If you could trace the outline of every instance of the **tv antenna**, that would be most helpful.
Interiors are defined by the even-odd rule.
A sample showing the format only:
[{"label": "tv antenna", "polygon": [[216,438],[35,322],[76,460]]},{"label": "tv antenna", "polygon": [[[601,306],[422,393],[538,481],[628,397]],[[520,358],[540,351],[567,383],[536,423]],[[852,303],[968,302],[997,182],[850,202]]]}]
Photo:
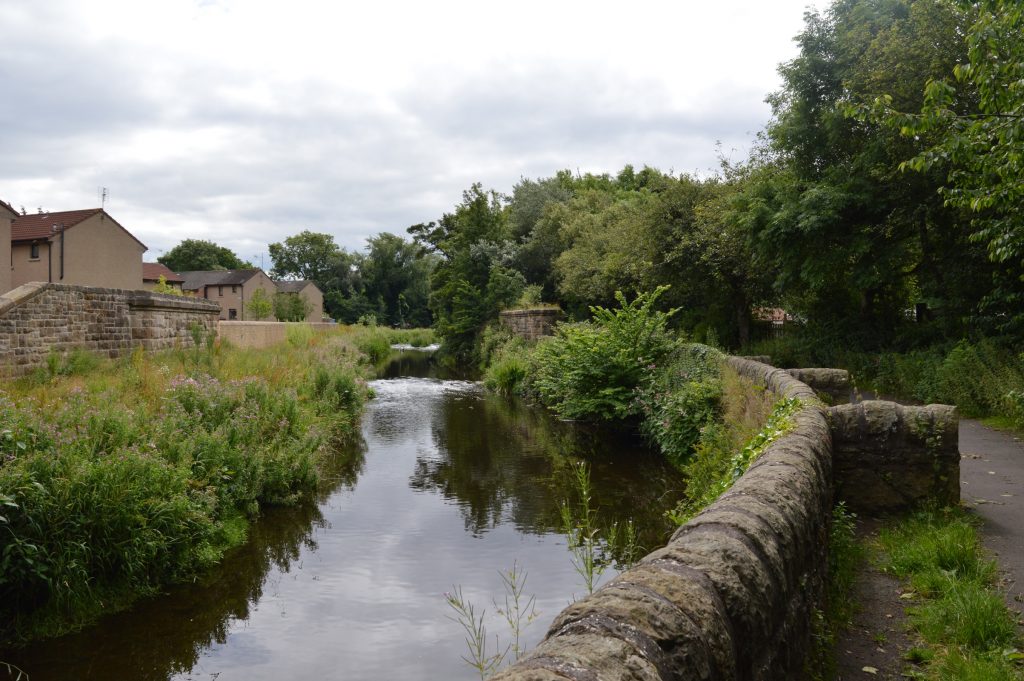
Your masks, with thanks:
[{"label": "tv antenna", "polygon": [[105,209],[105,205],[109,195],[108,189],[105,187],[99,187],[98,189],[100,197],[101,203],[101,209]]}]

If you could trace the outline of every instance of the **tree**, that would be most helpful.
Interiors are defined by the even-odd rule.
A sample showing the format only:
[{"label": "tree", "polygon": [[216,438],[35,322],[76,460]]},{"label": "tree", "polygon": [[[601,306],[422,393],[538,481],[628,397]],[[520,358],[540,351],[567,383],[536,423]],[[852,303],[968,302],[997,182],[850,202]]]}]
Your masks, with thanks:
[{"label": "tree", "polygon": [[412,226],[408,230],[418,244],[428,253],[436,254],[438,261],[430,280],[430,308],[433,314],[435,328],[444,341],[445,349],[463,361],[472,361],[475,355],[477,338],[486,323],[496,318],[500,309],[516,300],[526,283],[521,274],[512,268],[516,249],[509,230],[507,200],[495,191],[487,192],[477,183],[463,193],[463,200],[452,213],[445,214],[439,221]]},{"label": "tree", "polygon": [[271,276],[277,278],[307,280],[312,281],[323,291],[333,290],[332,281],[337,274],[341,250],[335,243],[333,236],[323,233],[315,233],[307,230],[286,238],[283,243],[273,243],[269,245],[269,252],[273,265]]},{"label": "tree", "polygon": [[972,241],[984,245],[991,261],[1000,265],[995,271],[996,285],[984,303],[999,326],[1024,325],[1021,304],[1024,300],[1024,219],[1019,208],[1024,202],[1024,81],[1024,6],[1008,0],[985,0],[977,4],[961,2],[964,13],[978,12],[966,35],[967,57],[951,69],[955,82],[948,81],[948,72],[927,83],[919,113],[903,113],[915,109],[889,92],[875,99],[873,106],[850,107],[848,113],[860,120],[880,121],[909,139],[925,139],[933,142],[899,167],[923,173],[941,172],[946,177],[939,190],[946,204],[971,214]]},{"label": "tree", "polygon": [[287,322],[299,322],[304,320],[311,310],[310,304],[306,300],[296,293],[278,293],[274,295],[273,303],[274,315],[278,321]]},{"label": "tree", "polygon": [[430,326],[431,317],[428,305],[430,273],[436,263],[436,256],[421,253],[415,244],[393,234],[382,233],[368,240],[368,250],[361,262],[360,270],[363,295],[368,303],[375,306],[377,319],[383,323],[396,326]]},{"label": "tree", "polygon": [[257,288],[252,295],[247,308],[248,316],[254,320],[261,320],[265,319],[270,315],[274,308],[273,304],[271,300],[263,289]]},{"label": "tree", "polygon": [[940,169],[911,178],[899,171],[900,162],[920,150],[926,141],[905,138],[882,126],[867,124],[844,115],[842,104],[896,91],[908,106],[920,105],[922,88],[928,80],[948,71],[965,53],[960,37],[968,22],[964,13],[945,0],[836,0],[825,14],[809,13],[799,39],[800,56],[779,68],[785,85],[771,99],[775,116],[755,163],[759,165],[735,200],[736,220],[745,230],[753,255],[774,274],[774,287],[783,304],[843,341],[875,346],[893,342],[907,308],[924,301],[935,313],[939,330],[952,337],[963,333],[965,319],[990,284],[982,253],[965,240],[959,212],[948,208],[936,193],[944,172]]},{"label": "tree", "polygon": [[186,239],[163,255],[157,258],[158,262],[176,272],[189,271],[246,269],[255,267],[250,263],[241,260],[236,254],[226,247],[222,247],[211,241],[192,239]]}]

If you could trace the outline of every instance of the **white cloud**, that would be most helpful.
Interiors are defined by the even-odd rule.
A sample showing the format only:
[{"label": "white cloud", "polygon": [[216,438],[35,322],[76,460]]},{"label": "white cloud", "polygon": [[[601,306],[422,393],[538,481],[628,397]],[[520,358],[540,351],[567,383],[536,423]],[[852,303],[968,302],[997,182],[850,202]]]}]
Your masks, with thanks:
[{"label": "white cloud", "polygon": [[715,143],[743,148],[769,117],[763,97],[778,86],[776,63],[796,55],[791,39],[801,28],[805,0],[660,3],[522,2],[510,5],[463,2],[324,3],[314,0],[259,2],[252,0],[138,2],[127,0],[41,0],[27,4],[0,0],[0,21],[6,36],[0,47],[0,79],[7,102],[0,109],[0,197],[15,204],[57,210],[96,205],[99,185],[111,189],[110,212],[152,248],[150,258],[187,237],[212,238],[249,258],[270,243],[305,228],[332,233],[343,246],[360,248],[367,236],[440,217],[474,180],[507,193],[520,176],[547,176],[562,168],[613,173],[626,163],[699,172],[715,166]]}]

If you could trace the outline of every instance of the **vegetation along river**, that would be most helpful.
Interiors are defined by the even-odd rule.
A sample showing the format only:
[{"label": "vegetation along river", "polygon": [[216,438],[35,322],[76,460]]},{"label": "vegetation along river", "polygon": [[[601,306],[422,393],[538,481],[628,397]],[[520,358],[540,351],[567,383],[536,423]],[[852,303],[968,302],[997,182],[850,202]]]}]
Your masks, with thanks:
[{"label": "vegetation along river", "polygon": [[444,597],[457,585],[478,610],[486,607],[488,630],[507,641],[507,630],[496,614],[492,599],[504,600],[501,573],[516,564],[528,574],[524,592],[535,595],[538,616],[524,631],[524,644],[535,645],[556,613],[586,589],[571,560],[559,513],[560,502],[574,498],[570,464],[580,458],[588,460],[601,525],[632,518],[637,524],[640,545],[648,550],[664,542],[670,529],[662,513],[680,497],[678,475],[634,436],[617,435],[557,421],[541,410],[485,393],[477,383],[442,377],[427,352],[400,351],[372,386],[376,395],[366,408],[356,463],[331,470],[316,505],[268,511],[251,529],[250,540],[201,583],[178,587],[78,633],[0,655],[30,674],[32,681],[75,679],[205,679],[257,681],[263,679],[474,679],[478,674],[461,659],[467,652],[463,633]]}]

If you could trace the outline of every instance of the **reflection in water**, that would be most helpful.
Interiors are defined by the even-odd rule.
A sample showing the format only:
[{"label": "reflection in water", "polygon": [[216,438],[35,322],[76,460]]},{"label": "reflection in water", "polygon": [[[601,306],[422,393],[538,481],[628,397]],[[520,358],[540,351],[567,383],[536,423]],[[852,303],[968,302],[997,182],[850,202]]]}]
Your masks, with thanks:
[{"label": "reflection in water", "polygon": [[[647,549],[664,540],[668,530],[661,513],[674,503],[675,476],[659,458],[649,456],[635,441],[552,419],[542,411],[484,394],[476,383],[438,379],[443,373],[427,352],[402,352],[373,385],[377,395],[364,416],[365,463],[330,472],[318,504],[271,511],[252,528],[250,542],[230,556],[204,583],[177,588],[77,634],[19,651],[0,651],[0,658],[20,665],[36,681],[55,679],[216,679],[220,681],[295,678],[356,679],[473,679],[473,673],[461,660],[464,639],[458,625],[448,619],[443,594],[458,583],[465,595],[494,616],[489,599],[502,591],[498,572],[517,562],[528,571],[527,593],[535,595],[541,615],[524,633],[524,642],[532,646],[544,633],[547,623],[581,588],[559,530],[558,504],[570,495],[568,465],[577,456],[590,461],[596,501],[605,522],[635,518]],[[502,631],[496,618],[487,624],[495,634]]]}]

